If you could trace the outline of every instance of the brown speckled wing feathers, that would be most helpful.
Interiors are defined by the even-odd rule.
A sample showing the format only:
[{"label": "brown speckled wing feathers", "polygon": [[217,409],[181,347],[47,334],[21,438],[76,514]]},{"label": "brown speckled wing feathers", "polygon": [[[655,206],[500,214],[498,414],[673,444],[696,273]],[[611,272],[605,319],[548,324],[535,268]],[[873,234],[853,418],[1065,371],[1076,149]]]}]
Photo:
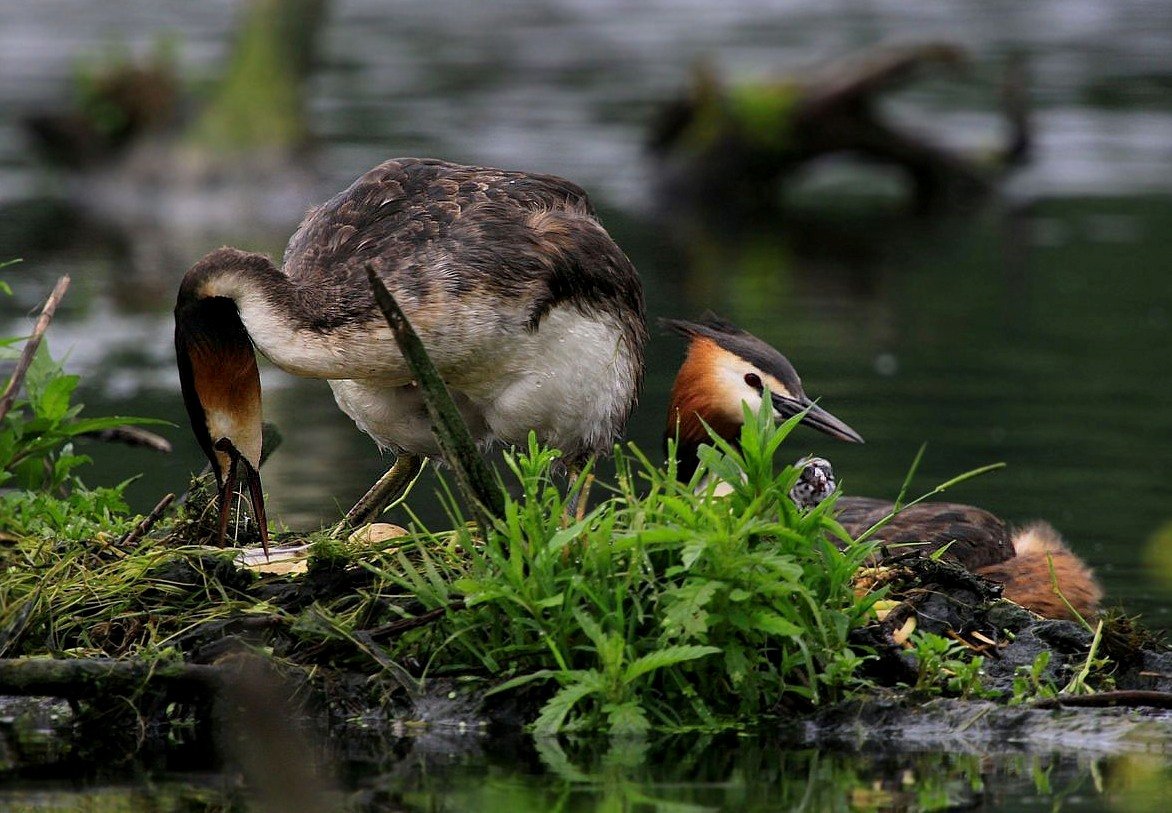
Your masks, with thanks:
[{"label": "brown speckled wing feathers", "polygon": [[[926,554],[948,545],[946,556],[970,570],[1003,562],[1014,555],[1009,529],[1003,521],[987,511],[972,506],[952,503],[920,503],[903,510],[871,538],[888,546],[890,556],[914,550]],[[889,513],[894,505],[888,501],[869,498],[845,497],[838,501],[837,519],[852,537],[857,537]]]},{"label": "brown speckled wing feathers", "polygon": [[585,191],[559,177],[452,164],[430,159],[393,159],[369,171],[348,188],[308,214],[286,248],[283,270],[304,300],[298,312],[315,314],[311,328],[324,331],[378,317],[365,277],[367,264],[372,265],[412,320],[415,312],[440,313],[461,300],[483,302],[490,313],[503,314],[508,308],[491,305],[528,302],[533,308],[523,316],[531,328],[554,303],[568,299],[589,305],[587,300],[608,301],[642,314],[641,288],[634,270],[597,221]]}]

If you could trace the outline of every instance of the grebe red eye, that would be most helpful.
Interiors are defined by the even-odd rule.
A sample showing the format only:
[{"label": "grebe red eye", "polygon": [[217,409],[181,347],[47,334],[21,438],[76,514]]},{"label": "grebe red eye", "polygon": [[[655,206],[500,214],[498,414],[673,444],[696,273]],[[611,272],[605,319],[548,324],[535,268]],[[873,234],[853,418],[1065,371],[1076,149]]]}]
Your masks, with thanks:
[{"label": "grebe red eye", "polygon": [[763,391],[763,385],[761,379],[756,373],[751,372],[744,375],[744,380],[746,384],[759,392]]}]

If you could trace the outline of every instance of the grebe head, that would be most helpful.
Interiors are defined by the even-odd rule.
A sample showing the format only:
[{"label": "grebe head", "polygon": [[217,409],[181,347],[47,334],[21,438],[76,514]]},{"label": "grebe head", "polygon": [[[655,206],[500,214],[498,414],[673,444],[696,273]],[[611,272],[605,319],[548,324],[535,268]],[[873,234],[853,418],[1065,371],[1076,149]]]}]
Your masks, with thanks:
[{"label": "grebe head", "polygon": [[675,437],[678,431],[682,476],[691,476],[683,458],[708,438],[704,422],[726,440],[736,441],[743,423],[743,403],[757,411],[768,393],[776,420],[783,420],[808,409],[802,423],[839,439],[862,443],[862,437],[849,426],[812,401],[805,393],[795,369],[781,353],[756,337],[709,313],[699,322],[664,320],[662,324],[690,340],[686,357],[673,386],[668,418],[667,437]]},{"label": "grebe head", "polygon": [[195,437],[211,464],[218,483],[221,543],[225,534],[229,507],[239,481],[247,485],[254,516],[260,530],[262,541],[267,550],[267,528],[259,471],[262,433],[260,380],[254,350],[233,300],[217,293],[217,286],[227,277],[246,273],[259,259],[267,263],[267,258],[230,249],[220,249],[205,256],[185,275],[175,307],[175,344],[183,396]]}]

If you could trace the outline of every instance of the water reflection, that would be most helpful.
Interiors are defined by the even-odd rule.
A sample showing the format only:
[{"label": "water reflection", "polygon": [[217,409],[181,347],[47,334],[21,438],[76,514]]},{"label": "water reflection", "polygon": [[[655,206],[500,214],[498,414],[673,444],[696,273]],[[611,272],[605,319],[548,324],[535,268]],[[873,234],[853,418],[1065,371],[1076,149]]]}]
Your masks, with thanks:
[{"label": "water reflection", "polygon": [[[1131,813],[1163,811],[1172,783],[1172,771],[1165,757],[1140,753],[1111,756],[1030,752],[1003,748],[991,753],[944,753],[886,749],[877,753],[787,748],[759,738],[676,737],[660,741],[562,742],[519,737],[507,740],[454,735],[409,738],[380,746],[385,766],[352,760],[330,807],[339,811],[468,811],[472,812],[657,810],[662,811],[884,811],[906,813],[977,808],[992,811],[1117,811]],[[265,808],[266,800],[241,788],[230,773],[170,773],[145,788],[115,770],[106,770],[107,776],[64,789],[54,778],[32,776],[3,784],[0,806],[9,811],[112,809],[131,811],[217,811]]]},{"label": "water reflection", "polygon": [[1126,809],[1145,810],[1143,798],[1159,798],[1172,780],[1165,760],[1142,755],[1114,757],[1002,751],[990,754],[900,751],[844,752],[791,749],[761,739],[696,736],[658,742],[564,743],[553,740],[493,742],[493,748],[432,752],[420,747],[398,760],[393,770],[357,780],[361,789],[353,797],[359,809],[447,810],[452,811],[585,810],[912,811],[968,809],[1028,811]]}]

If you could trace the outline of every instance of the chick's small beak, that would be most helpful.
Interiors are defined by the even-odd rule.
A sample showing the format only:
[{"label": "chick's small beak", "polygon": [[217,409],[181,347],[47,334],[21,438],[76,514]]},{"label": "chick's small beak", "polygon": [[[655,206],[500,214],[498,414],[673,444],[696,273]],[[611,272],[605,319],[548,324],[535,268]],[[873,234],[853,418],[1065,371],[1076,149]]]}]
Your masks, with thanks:
[{"label": "chick's small beak", "polygon": [[268,532],[262,487],[258,470],[236,448],[227,438],[222,438],[214,444],[214,448],[227,454],[230,461],[226,473],[219,478],[219,525],[218,542],[222,547],[225,542],[231,503],[235,496],[238,480],[241,473],[248,492],[252,513],[259,530],[263,551],[268,552]]},{"label": "chick's small beak", "polygon": [[850,442],[863,443],[863,438],[848,425],[806,397],[794,398],[771,393],[772,406],[784,417],[788,418],[808,409],[801,422],[802,423],[839,439]]}]

